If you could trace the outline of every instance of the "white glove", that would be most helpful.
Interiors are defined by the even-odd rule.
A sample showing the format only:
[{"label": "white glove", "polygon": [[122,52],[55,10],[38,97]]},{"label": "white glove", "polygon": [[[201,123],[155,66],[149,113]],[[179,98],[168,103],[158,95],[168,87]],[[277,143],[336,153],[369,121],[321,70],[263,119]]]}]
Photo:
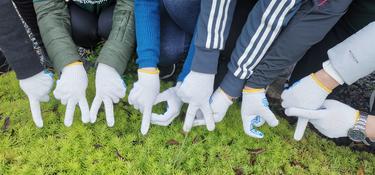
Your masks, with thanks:
[{"label": "white glove", "polygon": [[50,71],[49,73],[47,70],[39,73],[31,77],[24,79],[20,80],[20,86],[21,88],[25,93],[28,97],[33,120],[36,126],[40,128],[43,127],[43,120],[41,114],[40,102],[48,102],[49,100],[49,95],[48,95],[52,88],[53,84],[53,75]]},{"label": "white glove", "polygon": [[357,119],[359,115],[359,111],[356,110],[340,102],[333,100],[326,100],[321,108],[317,110],[312,110],[297,108],[292,107],[285,110],[286,115],[291,116],[298,116],[301,118],[308,119],[319,132],[326,136],[330,138],[347,137],[348,130],[354,126]]},{"label": "white glove", "polygon": [[178,82],[175,87],[170,88],[164,91],[158,95],[154,104],[157,104],[161,102],[166,101],[168,106],[167,110],[164,114],[160,115],[161,114],[152,113],[151,123],[154,124],[162,126],[168,126],[180,113],[181,108],[183,104],[183,103],[177,95],[177,91],[181,85],[181,82]]},{"label": "white glove", "polygon": [[181,100],[189,104],[186,114],[183,130],[186,132],[190,131],[193,125],[196,114],[198,110],[201,110],[207,125],[206,126],[209,131],[213,131],[215,127],[215,122],[213,118],[213,114],[209,104],[209,100],[211,95],[213,91],[213,87],[215,75],[211,74],[200,73],[191,71],[187,76],[179,89],[177,93]]},{"label": "white glove", "polygon": [[246,134],[252,137],[259,138],[263,138],[264,134],[260,131],[258,131],[255,127],[262,125],[265,122],[262,122],[261,118],[262,118],[266,121],[269,126],[273,127],[278,126],[279,122],[271,110],[270,110],[268,101],[265,95],[265,90],[259,90],[261,89],[254,91],[250,91],[244,90],[242,97],[241,113],[243,124],[243,128]]},{"label": "white glove", "polygon": [[93,123],[96,121],[98,111],[103,101],[106,115],[107,124],[110,128],[113,126],[115,121],[114,118],[113,103],[119,103],[120,99],[125,97],[126,91],[126,87],[125,83],[121,77],[114,68],[105,64],[99,63],[98,68],[97,66],[95,85],[96,83],[96,95],[93,101],[90,111],[90,122]]},{"label": "white glove", "polygon": [[153,105],[160,90],[160,84],[159,75],[158,71],[151,71],[140,69],[138,71],[138,81],[134,84],[133,88],[130,92],[128,100],[131,105],[136,109],[139,109],[142,114],[143,114],[141,128],[141,132],[144,136],[148,132],[150,125],[151,121],[152,109]]},{"label": "white glove", "polygon": [[[229,98],[221,88],[218,88],[213,94],[210,99],[210,105],[211,109],[213,112],[214,121],[217,123],[217,122],[221,122],[226,114],[226,113],[228,109],[233,103],[231,99],[229,99]],[[194,120],[194,122],[193,126],[206,125],[206,123],[200,110],[197,114],[196,116],[198,117]]]},{"label": "white glove", "polygon": [[83,123],[89,123],[89,107],[88,103],[86,99],[86,89],[88,85],[88,80],[86,72],[81,62],[77,62],[69,65],[63,68],[62,73],[60,78],[56,84],[56,88],[53,92],[56,99],[61,100],[62,104],[67,106],[65,115],[64,124],[68,127],[72,126],[75,107],[78,103],[81,110],[81,117]]},{"label": "white glove", "polygon": [[[315,73],[308,76],[295,83],[288,89],[283,92],[281,96],[282,100],[282,107],[287,108],[294,107],[298,108],[311,109],[317,109],[321,107],[327,97],[331,92],[331,90],[325,87],[315,76]],[[302,139],[303,135],[308,123],[308,120],[302,118],[298,120],[294,136],[295,139],[298,140]]]}]

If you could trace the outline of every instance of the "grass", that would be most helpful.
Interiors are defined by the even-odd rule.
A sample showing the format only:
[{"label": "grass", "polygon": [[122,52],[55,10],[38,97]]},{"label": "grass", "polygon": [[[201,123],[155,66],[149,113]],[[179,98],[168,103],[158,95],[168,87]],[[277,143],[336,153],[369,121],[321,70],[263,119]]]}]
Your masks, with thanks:
[{"label": "grass", "polygon": [[[217,124],[215,132],[209,132],[203,127],[193,128],[191,132],[187,134],[182,133],[182,117],[177,118],[170,127],[163,127],[152,125],[148,135],[143,137],[140,133],[141,114],[128,105],[125,98],[115,108],[116,123],[112,129],[106,126],[103,110],[101,111],[98,120],[95,124],[82,124],[79,110],[76,110],[73,126],[68,128],[63,125],[63,119],[65,108],[51,96],[51,102],[42,104],[44,128],[37,129],[32,121],[27,98],[20,89],[13,72],[0,77],[0,144],[0,174],[354,174],[358,173],[375,174],[375,155],[364,152],[355,152],[346,147],[338,147],[332,142],[322,138],[308,130],[305,137],[300,143],[293,140],[293,127],[288,124],[286,120],[280,118],[281,124],[275,128],[264,126],[260,129],[267,135],[261,140],[250,138],[244,134],[240,117],[240,109],[238,104],[232,106],[223,122]],[[90,73],[90,83],[87,93],[88,101],[92,100],[95,94],[93,73]],[[133,74],[126,82],[129,86],[135,78]],[[157,106],[155,111],[162,112],[162,106]],[[171,85],[163,83],[163,89]]]}]

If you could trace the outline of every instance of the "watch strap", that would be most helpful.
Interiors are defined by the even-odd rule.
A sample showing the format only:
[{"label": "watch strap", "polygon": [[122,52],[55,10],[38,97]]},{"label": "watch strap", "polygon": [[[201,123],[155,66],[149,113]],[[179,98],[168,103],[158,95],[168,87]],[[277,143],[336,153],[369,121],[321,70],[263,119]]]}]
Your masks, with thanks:
[{"label": "watch strap", "polygon": [[359,113],[359,117],[356,122],[353,128],[353,130],[359,130],[365,132],[366,128],[366,126],[368,115],[367,113],[363,112],[360,111]]}]

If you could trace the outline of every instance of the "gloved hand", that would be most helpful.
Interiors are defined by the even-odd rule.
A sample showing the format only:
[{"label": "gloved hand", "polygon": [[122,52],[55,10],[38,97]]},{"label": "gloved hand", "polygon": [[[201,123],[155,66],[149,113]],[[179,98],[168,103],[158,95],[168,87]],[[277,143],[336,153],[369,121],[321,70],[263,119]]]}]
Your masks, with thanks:
[{"label": "gloved hand", "polygon": [[[228,109],[233,103],[233,101],[229,99],[222,89],[218,88],[211,97],[210,101],[210,105],[214,115],[214,119],[216,123],[221,122],[225,116]],[[194,126],[206,125],[202,112],[199,110],[197,113],[196,118],[193,125]],[[265,122],[263,118],[257,116],[255,120],[252,121],[253,125],[253,126],[258,127],[262,126]]]},{"label": "gloved hand", "polygon": [[186,76],[184,81],[179,89],[177,93],[181,100],[189,104],[186,114],[183,130],[187,132],[191,130],[197,111],[200,110],[202,111],[205,121],[207,125],[206,126],[209,131],[213,131],[215,127],[215,123],[213,118],[213,114],[209,104],[209,100],[211,95],[213,91],[213,87],[215,75],[211,74],[200,73],[192,71]]},{"label": "gloved hand", "polygon": [[138,72],[138,81],[134,84],[133,88],[130,92],[128,100],[129,100],[129,104],[133,105],[134,109],[139,109],[142,114],[143,114],[141,128],[141,132],[144,136],[148,132],[150,125],[151,122],[152,108],[158,94],[159,94],[160,88],[159,71],[157,70],[151,70],[139,69]]},{"label": "gloved hand", "polygon": [[81,117],[83,123],[88,123],[90,118],[89,117],[89,107],[88,103],[86,99],[86,89],[88,85],[88,80],[86,72],[81,62],[75,62],[64,67],[60,78],[56,84],[56,88],[53,93],[56,99],[61,100],[62,104],[67,106],[65,116],[64,123],[67,127],[71,126],[73,122],[73,118],[75,107],[78,103],[81,110]]},{"label": "gloved hand", "polygon": [[340,102],[333,100],[326,100],[323,104],[321,108],[316,110],[311,110],[299,108],[292,107],[285,110],[286,115],[291,116],[298,116],[301,118],[308,119],[319,132],[326,136],[330,138],[346,137],[349,129],[353,127],[356,121],[359,116],[359,111],[356,110]]},{"label": "gloved hand", "polygon": [[243,128],[246,134],[252,137],[259,138],[263,138],[264,134],[260,131],[254,128],[263,124],[261,118],[262,118],[266,121],[269,126],[273,127],[278,126],[279,122],[271,110],[270,110],[268,101],[265,95],[265,90],[263,89],[258,89],[256,90],[244,90],[242,96],[241,114],[243,123]]},{"label": "gloved hand", "polygon": [[[214,121],[217,123],[217,122],[221,122],[226,114],[226,113],[228,109],[233,103],[231,99],[229,99],[229,98],[221,88],[218,88],[213,94],[210,99],[210,106],[213,112]],[[206,125],[206,123],[203,117],[203,115],[201,111],[198,111],[196,116],[197,116],[194,121],[193,126]]]},{"label": "gloved hand", "polygon": [[[308,76],[295,83],[288,89],[283,92],[281,96],[282,100],[282,107],[287,108],[294,107],[298,108],[311,109],[317,109],[321,107],[327,97],[332,91],[326,87],[316,78],[315,73]],[[296,140],[300,140],[303,136],[304,131],[307,126],[308,122],[305,118],[298,119],[298,120],[294,137]]]},{"label": "gloved hand", "polygon": [[33,120],[36,126],[40,128],[43,127],[43,121],[41,113],[40,102],[48,102],[49,100],[49,95],[48,95],[52,88],[53,84],[53,75],[52,73],[45,70],[31,77],[24,79],[20,80],[20,86],[21,88],[25,93],[28,97]]},{"label": "gloved hand", "polygon": [[98,111],[103,101],[106,115],[107,124],[110,128],[114,125],[115,119],[114,121],[113,103],[119,103],[120,99],[125,97],[126,91],[126,87],[125,83],[121,77],[114,68],[105,64],[99,63],[97,67],[95,85],[96,83],[96,95],[93,101],[90,111],[90,122],[93,123],[96,121]]},{"label": "gloved hand", "polygon": [[153,124],[159,125],[162,126],[168,126],[180,113],[181,108],[183,104],[183,103],[177,95],[177,91],[180,87],[182,82],[178,82],[175,87],[170,88],[164,91],[158,95],[154,104],[157,104],[161,102],[166,101],[168,106],[167,110],[164,114],[160,115],[161,114],[152,113],[151,122]]}]

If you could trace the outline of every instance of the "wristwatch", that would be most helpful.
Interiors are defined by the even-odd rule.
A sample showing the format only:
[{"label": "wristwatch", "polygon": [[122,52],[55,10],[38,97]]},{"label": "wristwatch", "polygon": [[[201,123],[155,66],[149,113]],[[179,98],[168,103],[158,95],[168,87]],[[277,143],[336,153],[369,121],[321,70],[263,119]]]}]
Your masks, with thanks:
[{"label": "wristwatch", "polygon": [[368,114],[364,112],[359,112],[359,118],[355,124],[353,128],[349,129],[348,134],[348,136],[352,141],[357,142],[362,142],[368,146],[373,145],[375,144],[375,143],[368,138],[367,139],[366,130],[366,125],[368,117]]}]

